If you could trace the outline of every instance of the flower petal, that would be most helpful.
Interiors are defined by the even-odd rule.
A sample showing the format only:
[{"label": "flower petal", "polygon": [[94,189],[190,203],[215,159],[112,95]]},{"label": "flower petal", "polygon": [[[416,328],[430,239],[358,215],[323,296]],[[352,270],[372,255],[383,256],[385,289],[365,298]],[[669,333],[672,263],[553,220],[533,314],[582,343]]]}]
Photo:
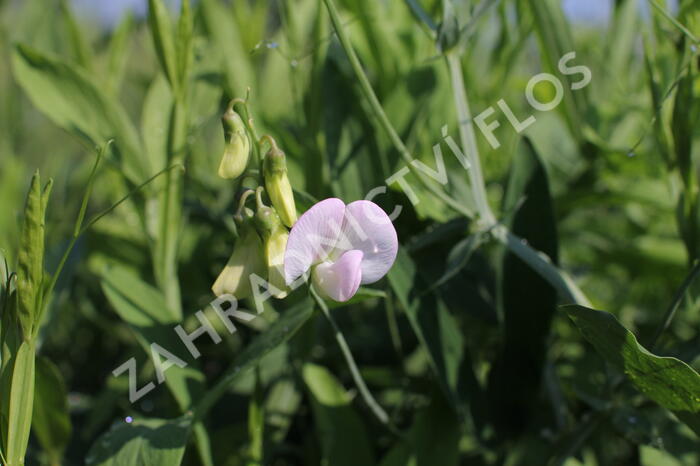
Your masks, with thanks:
[{"label": "flower petal", "polygon": [[288,285],[308,271],[312,266],[326,259],[330,251],[332,251],[338,239],[343,222],[345,205],[340,199],[330,198],[319,202],[313,206],[300,217],[291,229],[285,253],[284,266],[285,280]]},{"label": "flower petal", "polygon": [[339,302],[344,302],[350,299],[356,293],[361,281],[362,275],[361,265],[363,257],[362,251],[356,250],[346,251],[336,262],[324,262],[316,266],[313,272],[313,276],[314,284],[326,295],[332,299]]},{"label": "flower petal", "polygon": [[398,247],[398,241],[396,231],[388,215],[375,203],[365,200],[359,200],[346,205],[342,234],[337,247],[342,250],[361,250],[364,256],[362,262],[362,284],[374,283],[383,277],[392,266],[396,258]]}]

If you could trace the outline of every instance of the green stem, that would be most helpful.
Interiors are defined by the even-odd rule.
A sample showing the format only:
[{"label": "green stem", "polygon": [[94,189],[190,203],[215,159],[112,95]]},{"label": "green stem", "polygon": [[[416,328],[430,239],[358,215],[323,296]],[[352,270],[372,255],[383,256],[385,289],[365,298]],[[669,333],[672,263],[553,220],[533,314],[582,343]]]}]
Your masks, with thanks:
[{"label": "green stem", "polygon": [[[51,280],[44,293],[45,299],[43,300],[42,315],[50,301],[50,297],[61,273],[78,239],[93,225],[102,218],[110,213],[129,198],[162,175],[176,168],[184,168],[180,165],[173,165],[162,170],[151,177],[133,189],[118,201],[106,209],[92,217],[85,226],[81,226],[79,229],[75,229],[68,246],[64,252],[58,265],[52,276]],[[82,219],[75,224],[82,225]],[[86,198],[89,197],[89,190],[85,194]],[[79,214],[79,219],[85,214]],[[40,318],[37,322],[42,322]]]},{"label": "green stem", "polygon": [[[333,0],[324,0],[334,27],[342,46],[345,51],[365,97],[368,101],[380,124],[409,168],[428,190],[455,210],[469,218],[474,216],[468,208],[433,185],[411,163],[413,158],[389,120],[373,90],[345,31]],[[493,231],[501,234],[495,236],[509,247],[512,251],[527,263],[562,294],[577,303],[587,306],[589,302],[582,292],[564,272],[559,270],[544,254],[533,249],[500,225]],[[487,228],[495,222],[487,202],[479,163],[470,169],[477,172],[469,175],[478,182],[472,184],[478,195],[474,197],[480,209],[479,213],[483,222],[487,223]],[[452,64],[453,83],[457,82],[456,90],[458,98],[456,103],[463,116],[469,116],[469,109],[464,90],[461,68]],[[476,142],[466,125],[471,125],[471,119],[460,120],[460,133],[468,148]],[[469,152],[478,157],[478,153],[473,150]]]},{"label": "green stem", "polygon": [[333,328],[335,338],[345,359],[354,381],[363,399],[373,413],[380,422],[389,428],[392,432],[397,433],[398,431],[390,420],[388,415],[374,398],[365,383],[343,334],[332,315],[324,300],[317,293],[312,286],[310,290],[312,296],[318,305],[322,312]]},{"label": "green stem", "polygon": [[[182,218],[182,201],[183,181],[182,172],[168,171],[165,182],[166,186],[161,201],[160,231],[155,260],[156,269],[155,273],[159,287],[163,291],[168,307],[178,315],[182,315],[182,309],[178,271],[177,256]],[[174,102],[170,131],[171,137],[169,143],[170,160],[172,165],[184,165],[187,125],[187,111],[184,104],[179,99]]]},{"label": "green stem", "polygon": [[697,44],[699,41],[692,32],[683,25],[661,5],[655,0],[648,0],[656,10],[677,28],[687,37],[694,43]]},{"label": "green stem", "polygon": [[488,202],[472,118],[466,93],[461,65],[458,55],[451,53],[446,56],[452,84],[462,146],[471,163],[469,171],[472,192],[484,230],[492,229],[492,234],[545,279],[565,298],[582,305],[590,307],[590,303],[584,294],[567,274],[556,266],[547,255],[534,249],[528,245],[520,238],[501,225],[496,225],[496,219],[488,204]]},{"label": "green stem", "polygon": [[476,137],[472,121],[472,117],[464,85],[464,80],[459,55],[450,52],[446,57],[451,79],[462,149],[470,160],[471,165],[468,171],[473,195],[481,220],[486,228],[496,222],[495,217],[488,204],[483,174],[481,169],[480,158],[476,141]]},{"label": "green stem", "polygon": [[399,136],[383,109],[363,69],[346,33],[333,0],[324,0],[337,35],[360,85],[361,90],[382,127],[405,162],[406,166],[431,193],[458,212],[470,218],[474,214],[462,203],[451,197],[426,179],[425,175],[416,169],[411,162],[414,158]]}]

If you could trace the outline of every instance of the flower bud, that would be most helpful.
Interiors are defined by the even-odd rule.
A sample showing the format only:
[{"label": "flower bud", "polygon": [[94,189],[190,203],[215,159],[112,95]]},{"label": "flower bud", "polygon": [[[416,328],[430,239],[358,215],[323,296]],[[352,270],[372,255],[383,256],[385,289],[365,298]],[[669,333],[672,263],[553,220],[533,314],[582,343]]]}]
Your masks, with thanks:
[{"label": "flower bud", "polygon": [[263,253],[262,242],[254,227],[251,215],[244,217],[246,208],[243,213],[236,214],[236,221],[239,227],[240,236],[235,245],[234,250],[228,262],[213,285],[212,290],[217,297],[226,294],[232,294],[238,299],[246,298],[252,294],[250,275],[254,273],[263,277],[266,271]]},{"label": "flower bud", "polygon": [[278,149],[274,142],[271,148],[265,156],[263,164],[263,171],[266,189],[272,203],[274,207],[277,211],[283,223],[288,227],[292,227],[297,218],[296,208],[292,189],[287,174],[286,158],[284,152]]},{"label": "flower bud", "polygon": [[289,236],[286,228],[280,227],[272,233],[264,245],[264,254],[268,269],[268,281],[273,288],[269,291],[277,298],[284,298],[287,294],[287,288],[284,276],[284,260],[287,242]]},{"label": "flower bud", "polygon": [[238,114],[229,107],[222,117],[222,124],[224,128],[226,144],[225,149],[218,171],[219,176],[226,179],[234,179],[241,175],[247,166],[251,149],[249,140],[244,123]]},{"label": "flower bud", "polygon": [[271,286],[270,292],[277,298],[284,298],[287,294],[287,288],[284,276],[284,258],[288,237],[288,233],[275,210],[262,204],[261,195],[262,188],[259,188],[257,192],[258,205],[254,220],[255,226],[262,240],[265,263],[267,267],[268,281]]}]

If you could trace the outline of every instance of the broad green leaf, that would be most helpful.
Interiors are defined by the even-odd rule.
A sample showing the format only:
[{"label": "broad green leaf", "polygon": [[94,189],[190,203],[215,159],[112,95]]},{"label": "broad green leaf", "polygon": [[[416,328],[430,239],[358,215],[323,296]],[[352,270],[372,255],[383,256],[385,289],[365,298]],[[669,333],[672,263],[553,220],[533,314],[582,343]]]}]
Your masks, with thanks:
[{"label": "broad green leaf", "polygon": [[149,466],[176,466],[181,463],[191,428],[192,420],[191,416],[184,416],[175,420],[152,419],[141,419],[137,417],[130,423],[123,420],[116,423],[111,430],[101,436],[95,443],[88,453],[85,460],[86,464],[92,466],[134,466],[138,465]]},{"label": "broad green leaf", "polygon": [[31,426],[35,383],[35,350],[33,342],[24,341],[21,344],[14,360],[11,387],[9,394],[9,409],[7,429],[7,439],[6,458],[9,466],[19,466],[24,464]]},{"label": "broad green leaf", "polygon": [[68,0],[61,0],[60,6],[61,10],[61,15],[65,25],[68,35],[69,41],[75,61],[78,65],[87,70],[91,69],[93,59],[90,45],[85,38],[81,30],[81,27],[73,14]]},{"label": "broad green leaf", "polygon": [[338,466],[373,465],[375,461],[367,431],[362,419],[352,407],[351,399],[346,390],[326,368],[310,363],[306,363],[302,370],[303,379],[311,394],[312,408],[322,450],[322,464]]},{"label": "broad green leaf", "polygon": [[178,62],[175,45],[173,28],[169,12],[162,0],[148,0],[149,10],[148,19],[155,49],[162,69],[173,89],[176,95],[179,91]]},{"label": "broad green leaf", "polygon": [[435,465],[446,466],[455,466],[459,464],[459,445],[461,434],[459,422],[450,407],[439,394],[432,400],[430,405],[418,411],[408,433],[405,438],[398,441],[381,461],[380,466],[431,466]]},{"label": "broad green leaf", "polygon": [[[556,311],[557,295],[556,290],[534,270],[510,251],[505,251],[503,258],[500,285],[504,338],[499,354],[489,375],[489,411],[496,426],[504,435],[515,434],[526,429],[531,417],[537,413],[538,406],[533,400],[537,399],[546,355],[549,332],[552,318]],[[546,254],[557,264],[558,246],[556,223],[547,174],[539,156],[528,139],[524,139],[512,165],[503,210],[513,216],[510,225],[511,231],[528,242],[533,248]]]},{"label": "broad green leaf", "polygon": [[211,46],[218,50],[222,55],[222,60],[227,80],[227,94],[232,97],[244,97],[248,87],[256,85],[255,75],[251,65],[248,52],[244,47],[239,30],[229,9],[222,3],[217,0],[201,0],[200,5],[202,17],[207,31],[212,42]]},{"label": "broad green leaf", "polygon": [[141,127],[145,149],[152,167],[157,170],[165,168],[168,160],[168,144],[171,112],[173,105],[173,96],[166,79],[163,75],[159,74],[152,82],[145,97],[142,114]]},{"label": "broad green leaf", "polygon": [[287,436],[291,427],[302,400],[302,395],[294,380],[290,377],[285,377],[280,379],[270,387],[265,406],[265,410],[267,413],[266,419],[269,427],[268,435],[273,445],[283,441]]},{"label": "broad green leaf", "polygon": [[480,409],[480,389],[473,371],[471,357],[460,332],[458,323],[448,310],[444,302],[437,293],[425,294],[420,293],[421,288],[425,286],[418,274],[417,266],[404,250],[400,248],[395,264],[388,274],[388,280],[402,307],[420,344],[427,353],[430,364],[437,376],[440,385],[462,420],[466,417],[467,400],[472,404],[472,414],[476,419],[475,410]]},{"label": "broad green leaf", "polygon": [[109,302],[122,319],[129,324],[136,334],[143,349],[151,357],[151,343],[156,343],[188,363],[184,369],[173,365],[165,375],[165,381],[182,410],[188,409],[194,400],[202,395],[204,376],[197,368],[197,364],[188,353],[184,345],[173,329],[182,319],[166,305],[163,295],[157,290],[127,270],[120,267],[111,267],[102,274],[102,288]]},{"label": "broad green leaf", "polygon": [[14,76],[36,107],[60,127],[86,140],[93,146],[100,146],[110,139],[115,139],[116,154],[114,154],[126,176],[134,183],[141,183],[151,171],[146,159],[142,157],[141,141],[125,110],[117,100],[107,95],[90,75],[56,58],[41,53],[25,45],[19,45],[12,51],[12,59]]},{"label": "broad green leaf", "polygon": [[661,357],[653,354],[640,345],[634,335],[628,330],[610,313],[579,306],[566,306],[565,309],[584,337],[590,342],[606,361],[623,372],[644,395],[672,412],[700,436],[700,375],[684,362],[672,357]]},{"label": "broad green leaf", "polygon": [[34,410],[32,422],[32,429],[43,449],[47,452],[53,464],[59,464],[65,449],[70,439],[72,427],[68,409],[67,391],[62,375],[57,367],[46,357],[38,356],[36,366],[36,383],[34,401]]}]

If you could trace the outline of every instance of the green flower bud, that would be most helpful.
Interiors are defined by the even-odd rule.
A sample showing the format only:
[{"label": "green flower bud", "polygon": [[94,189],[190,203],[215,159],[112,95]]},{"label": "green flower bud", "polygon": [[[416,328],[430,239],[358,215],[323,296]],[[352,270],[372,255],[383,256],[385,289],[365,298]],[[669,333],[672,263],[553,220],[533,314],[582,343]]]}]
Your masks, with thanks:
[{"label": "green flower bud", "polygon": [[277,211],[282,221],[286,226],[291,228],[297,219],[297,215],[293,191],[287,175],[287,171],[286,158],[284,152],[278,149],[270,137],[273,145],[264,158],[263,169],[266,190],[274,207]]},{"label": "green flower bud", "polygon": [[269,291],[277,298],[284,298],[287,294],[287,288],[284,276],[284,256],[288,237],[288,233],[275,210],[262,204],[261,194],[263,189],[259,187],[256,193],[257,199],[257,211],[254,218],[254,223],[259,235],[262,239],[263,245],[263,253],[267,270],[268,281],[273,288]]},{"label": "green flower bud", "polygon": [[268,281],[274,289],[269,291],[277,298],[284,298],[287,294],[287,288],[284,276],[284,259],[287,242],[289,234],[285,228],[281,227],[273,232],[264,244],[264,255],[268,270]]},{"label": "green flower bud", "polygon": [[226,179],[234,179],[241,175],[246,168],[249,158],[251,147],[244,123],[238,114],[229,107],[222,117],[222,123],[224,128],[226,143],[225,150],[218,171],[219,176]]},{"label": "green flower bud", "polygon": [[248,190],[241,195],[238,210],[234,216],[238,231],[238,238],[235,244],[234,250],[229,260],[212,287],[214,294],[218,296],[225,294],[232,294],[238,299],[246,298],[252,294],[250,275],[254,273],[263,276],[266,272],[261,240],[254,225],[254,212],[245,205],[249,196],[255,192]]}]

